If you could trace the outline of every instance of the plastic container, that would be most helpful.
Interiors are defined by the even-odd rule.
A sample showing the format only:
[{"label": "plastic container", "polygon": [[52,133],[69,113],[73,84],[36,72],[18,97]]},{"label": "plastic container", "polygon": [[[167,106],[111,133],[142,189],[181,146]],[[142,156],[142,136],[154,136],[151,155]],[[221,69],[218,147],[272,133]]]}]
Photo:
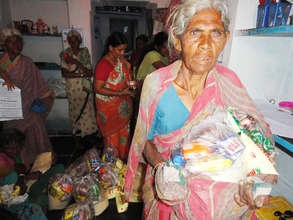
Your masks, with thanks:
[{"label": "plastic container", "polygon": [[291,113],[293,114],[293,102],[289,101],[281,101],[283,102],[279,102],[279,104],[280,108],[285,109]]},{"label": "plastic container", "polygon": [[269,3],[271,2],[267,0],[265,1],[267,2],[263,5],[259,5],[258,8],[257,20],[256,27],[258,27],[256,28],[277,26],[286,25],[287,23],[291,8],[291,3],[286,1],[286,2]]}]

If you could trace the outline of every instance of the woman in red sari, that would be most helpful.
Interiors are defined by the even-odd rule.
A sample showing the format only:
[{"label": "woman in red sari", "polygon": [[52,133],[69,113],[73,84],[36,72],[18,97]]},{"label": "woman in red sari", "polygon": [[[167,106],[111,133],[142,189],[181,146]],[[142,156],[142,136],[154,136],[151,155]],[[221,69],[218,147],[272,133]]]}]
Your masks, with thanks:
[{"label": "woman in red sari", "polygon": [[104,138],[104,143],[105,147],[112,146],[118,150],[120,158],[125,161],[127,160],[129,145],[129,124],[133,109],[131,96],[135,95],[129,88],[128,83],[131,79],[130,72],[130,64],[122,57],[127,46],[127,39],[121,32],[114,32],[108,37],[105,49],[105,56],[100,60],[96,66],[95,75],[94,88],[96,95],[96,120]]}]

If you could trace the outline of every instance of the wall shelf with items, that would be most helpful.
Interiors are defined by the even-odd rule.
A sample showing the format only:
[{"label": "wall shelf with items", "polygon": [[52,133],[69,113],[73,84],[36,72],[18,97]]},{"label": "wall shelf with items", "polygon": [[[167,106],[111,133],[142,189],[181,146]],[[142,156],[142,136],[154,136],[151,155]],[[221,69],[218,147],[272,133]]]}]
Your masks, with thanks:
[{"label": "wall shelf with items", "polygon": [[236,33],[240,36],[260,36],[265,37],[263,36],[272,37],[293,37],[293,25],[286,25],[284,26],[278,26],[263,28],[258,28],[248,29],[238,30],[238,33]]},{"label": "wall shelf with items", "polygon": [[22,36],[31,37],[29,36],[38,37],[62,37],[62,35],[60,34],[37,34],[23,33]]},{"label": "wall shelf with items", "polygon": [[35,62],[36,66],[41,70],[61,70],[60,65],[56,64],[58,63],[46,62]]}]

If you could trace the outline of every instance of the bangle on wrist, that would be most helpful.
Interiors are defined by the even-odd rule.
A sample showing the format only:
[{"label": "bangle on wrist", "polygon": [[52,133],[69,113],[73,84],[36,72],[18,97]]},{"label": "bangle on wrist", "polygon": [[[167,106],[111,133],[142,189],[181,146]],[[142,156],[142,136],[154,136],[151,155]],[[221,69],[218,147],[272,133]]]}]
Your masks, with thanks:
[{"label": "bangle on wrist", "polygon": [[20,177],[24,176],[23,177],[26,175],[22,173],[21,173],[17,175]]},{"label": "bangle on wrist", "polygon": [[84,74],[81,74],[81,77],[84,77]]},{"label": "bangle on wrist", "polygon": [[160,162],[156,164],[153,168],[151,173],[154,177],[156,172],[156,171],[158,167],[164,164],[166,162]]}]

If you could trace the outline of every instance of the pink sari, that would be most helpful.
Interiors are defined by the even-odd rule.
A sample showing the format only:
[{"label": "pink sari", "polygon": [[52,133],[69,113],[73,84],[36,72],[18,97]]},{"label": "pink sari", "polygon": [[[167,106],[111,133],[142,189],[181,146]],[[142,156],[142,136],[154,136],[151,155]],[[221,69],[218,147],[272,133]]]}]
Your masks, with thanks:
[{"label": "pink sari", "polygon": [[[171,219],[175,218],[184,219],[237,219],[248,207],[239,208],[234,201],[233,196],[238,190],[238,184],[223,182],[217,182],[201,177],[195,177],[190,180],[189,185],[189,195],[184,202],[178,204],[170,202],[168,205],[157,197],[154,185],[154,178],[151,173],[152,168],[148,163],[145,181],[143,188],[144,210],[144,215],[145,219]],[[206,117],[218,106],[226,107],[230,106],[248,113],[258,119],[267,136],[271,137],[271,132],[264,121],[263,117],[257,110],[254,104],[248,95],[247,92],[234,72],[222,66],[216,66],[209,74],[207,78],[204,91],[195,102],[188,118],[183,127],[168,134],[160,135],[154,137],[153,142],[156,146],[158,150],[166,160],[169,159],[171,147],[185,136],[186,132],[193,126]],[[128,166],[124,188],[126,197],[131,202],[134,195],[133,194],[133,183],[139,163],[146,163],[142,155],[146,140],[147,135],[151,127],[157,104],[160,98],[176,77],[181,65],[181,61],[177,61],[169,66],[162,68],[151,74],[145,80],[142,92],[138,119],[128,159]]]}]

